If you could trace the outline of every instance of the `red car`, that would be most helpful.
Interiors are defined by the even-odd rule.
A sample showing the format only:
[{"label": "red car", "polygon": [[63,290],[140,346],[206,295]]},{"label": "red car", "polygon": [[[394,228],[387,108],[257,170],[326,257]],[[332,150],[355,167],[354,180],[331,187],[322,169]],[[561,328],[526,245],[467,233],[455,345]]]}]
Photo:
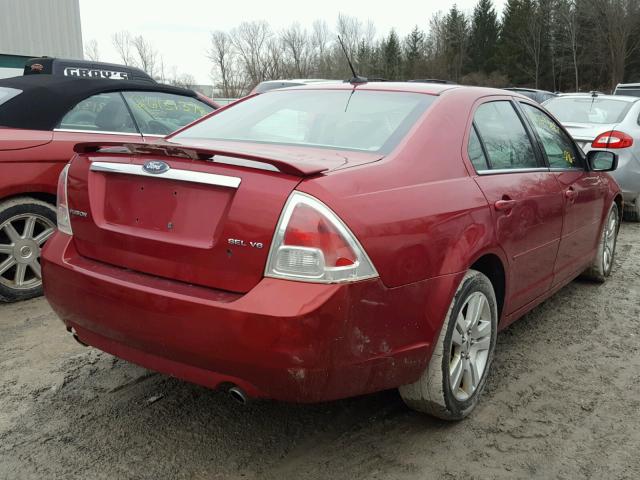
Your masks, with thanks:
[{"label": "red car", "polygon": [[0,80],[0,204],[0,301],[11,301],[29,298],[41,294],[40,248],[53,232],[55,225],[55,197],[57,180],[61,170],[73,155],[73,147],[77,142],[98,141],[122,141],[143,142],[149,139],[155,140],[212,111],[216,106],[213,102],[189,90],[161,85],[151,81],[100,80],[48,75],[31,75]]},{"label": "red car", "polygon": [[84,143],[75,147],[78,153],[59,178],[58,231],[45,248],[43,265],[45,297],[78,340],[140,365],[202,385],[227,389],[240,401],[256,396],[296,402],[319,402],[398,387],[408,406],[443,418],[458,419],[470,413],[483,389],[494,353],[496,333],[584,272],[602,282],[611,271],[622,204],[619,187],[606,171],[616,168],[616,155],[610,152],[582,153],[559,123],[534,101],[498,90],[420,83],[350,83],[275,90],[237,102],[233,108],[222,109],[154,145]]}]

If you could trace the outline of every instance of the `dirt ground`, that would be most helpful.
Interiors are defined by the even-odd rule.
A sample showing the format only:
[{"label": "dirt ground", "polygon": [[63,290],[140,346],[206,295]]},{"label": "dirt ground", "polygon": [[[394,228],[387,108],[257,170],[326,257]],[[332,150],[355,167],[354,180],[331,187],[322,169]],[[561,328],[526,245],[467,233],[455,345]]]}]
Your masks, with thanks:
[{"label": "dirt ground", "polygon": [[262,401],[242,408],[224,394],[161,376],[74,342],[43,299],[0,307],[0,479],[391,479],[554,478],[639,479],[640,471],[640,224],[624,224],[620,234],[615,271],[604,286],[577,280],[498,336],[497,359],[481,402],[470,418],[458,423],[444,423],[408,410],[394,391],[320,405],[304,406]]}]

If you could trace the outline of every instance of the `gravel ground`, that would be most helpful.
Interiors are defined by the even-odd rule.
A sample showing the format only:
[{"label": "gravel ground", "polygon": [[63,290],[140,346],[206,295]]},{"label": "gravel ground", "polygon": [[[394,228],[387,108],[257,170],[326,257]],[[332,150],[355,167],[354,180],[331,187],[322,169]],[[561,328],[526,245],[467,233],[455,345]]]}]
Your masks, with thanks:
[{"label": "gravel ground", "polygon": [[226,395],[156,374],[73,342],[43,299],[11,305],[0,305],[0,479],[392,479],[549,478],[640,479],[640,224],[622,224],[614,273],[604,286],[577,280],[498,336],[496,362],[481,402],[470,418],[458,423],[446,423],[409,411],[393,391],[310,407],[263,401],[241,408]]}]

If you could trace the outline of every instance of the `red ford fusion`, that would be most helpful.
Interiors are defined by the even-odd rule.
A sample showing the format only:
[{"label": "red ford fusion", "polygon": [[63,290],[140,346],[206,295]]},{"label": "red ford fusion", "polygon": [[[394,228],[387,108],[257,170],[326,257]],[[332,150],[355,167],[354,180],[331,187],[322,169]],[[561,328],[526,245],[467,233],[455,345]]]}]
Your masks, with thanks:
[{"label": "red ford fusion", "polygon": [[276,90],[242,100],[232,108],[220,110],[153,145],[134,143],[86,143],[75,146],[77,154],[63,171],[58,184],[58,230],[42,254],[46,298],[74,336],[82,342],[148,368],[209,387],[226,389],[241,402],[253,397],[299,402],[326,401],[397,387],[409,407],[446,419],[461,419],[477,404],[493,360],[497,333],[582,273],[602,282],[611,272],[622,205],[620,189],[606,171],[615,170],[617,158],[613,152],[593,151],[584,155],[559,123],[534,101],[504,91],[447,85],[407,83],[347,83]]},{"label": "red ford fusion", "polygon": [[55,212],[57,180],[61,170],[73,155],[73,147],[77,142],[98,141],[154,141],[212,111],[216,106],[213,102],[189,90],[161,85],[151,81],[109,80],[34,74],[0,80],[0,301],[14,301],[40,295],[42,290],[40,256],[41,248],[54,231],[56,220]]}]

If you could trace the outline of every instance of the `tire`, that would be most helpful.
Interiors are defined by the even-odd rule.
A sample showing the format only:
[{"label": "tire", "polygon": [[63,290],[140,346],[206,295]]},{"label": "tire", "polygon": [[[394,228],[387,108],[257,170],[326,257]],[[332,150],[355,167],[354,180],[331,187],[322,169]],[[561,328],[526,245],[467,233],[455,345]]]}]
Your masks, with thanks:
[{"label": "tire", "polygon": [[19,197],[0,202],[0,301],[10,302],[32,298],[42,294],[42,283],[40,269],[40,253],[42,247],[55,231],[56,225],[56,212],[54,206],[46,202],[30,197]]},{"label": "tire", "polygon": [[[400,396],[410,408],[446,420],[459,420],[469,415],[475,407],[484,388],[495,350],[498,316],[497,302],[492,284],[484,274],[474,270],[468,270],[454,296],[428,366],[417,382],[399,388]],[[469,323],[473,323],[473,310],[469,306],[479,305],[478,327],[469,328]]]},{"label": "tire", "polygon": [[623,220],[631,222],[640,222],[640,194],[633,203],[627,202],[624,204],[623,215]]},{"label": "tire", "polygon": [[598,245],[597,253],[591,265],[583,272],[582,277],[598,282],[603,283],[611,273],[615,256],[615,251],[620,223],[619,210],[615,201],[610,208],[603,226]]}]

